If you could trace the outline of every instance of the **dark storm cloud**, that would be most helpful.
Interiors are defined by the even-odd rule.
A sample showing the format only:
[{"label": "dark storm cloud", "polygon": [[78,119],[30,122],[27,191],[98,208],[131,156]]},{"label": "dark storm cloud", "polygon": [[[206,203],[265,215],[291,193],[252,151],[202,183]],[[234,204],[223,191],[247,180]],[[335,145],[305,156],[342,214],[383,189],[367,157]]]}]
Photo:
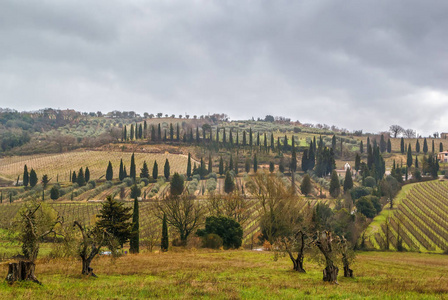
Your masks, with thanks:
[{"label": "dark storm cloud", "polygon": [[334,124],[342,127],[372,131],[386,130],[391,123],[416,129],[423,134],[447,130],[448,93],[445,81],[448,76],[448,44],[445,40],[448,32],[448,2],[441,1],[121,1],[1,1],[0,8],[0,106],[26,110],[47,107],[73,108],[84,111],[110,111],[115,109],[153,112],[203,114],[210,112],[226,112],[233,118],[262,117],[267,114],[287,116],[305,122]]}]

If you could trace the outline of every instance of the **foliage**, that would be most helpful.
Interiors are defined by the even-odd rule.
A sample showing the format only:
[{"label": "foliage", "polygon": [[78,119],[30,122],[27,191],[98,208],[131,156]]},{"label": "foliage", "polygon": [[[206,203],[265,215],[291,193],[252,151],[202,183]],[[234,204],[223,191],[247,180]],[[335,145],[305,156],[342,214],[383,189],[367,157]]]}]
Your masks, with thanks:
[{"label": "foliage", "polygon": [[243,234],[243,230],[241,226],[238,222],[231,218],[224,216],[211,216],[206,218],[204,230],[198,230],[198,235],[202,236],[206,236],[209,234],[216,234],[222,238],[222,245],[227,248],[239,248],[242,243]]},{"label": "foliage", "polygon": [[179,173],[175,172],[171,180],[170,192],[172,196],[178,196],[183,193],[184,187],[184,181],[183,176],[179,175]]},{"label": "foliage", "polygon": [[131,236],[132,224],[130,221],[132,215],[130,212],[131,208],[125,207],[123,203],[118,202],[110,197],[109,196],[103,204],[99,214],[97,216],[99,219],[97,223],[98,228],[104,230],[109,233],[116,238],[118,242],[121,246],[128,241]]}]

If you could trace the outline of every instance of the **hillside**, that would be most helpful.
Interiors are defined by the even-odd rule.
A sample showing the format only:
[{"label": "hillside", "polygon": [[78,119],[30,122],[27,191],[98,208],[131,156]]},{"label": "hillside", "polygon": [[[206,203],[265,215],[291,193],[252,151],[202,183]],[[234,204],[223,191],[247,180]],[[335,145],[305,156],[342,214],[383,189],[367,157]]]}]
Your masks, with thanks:
[{"label": "hillside", "polygon": [[375,218],[366,231],[368,240],[367,245],[376,249],[383,249],[398,250],[400,241],[403,248],[408,251],[433,252],[446,252],[448,249],[448,181],[431,181],[429,182],[417,183],[406,186],[403,189],[394,201],[395,208],[391,210],[386,207],[381,214]]}]

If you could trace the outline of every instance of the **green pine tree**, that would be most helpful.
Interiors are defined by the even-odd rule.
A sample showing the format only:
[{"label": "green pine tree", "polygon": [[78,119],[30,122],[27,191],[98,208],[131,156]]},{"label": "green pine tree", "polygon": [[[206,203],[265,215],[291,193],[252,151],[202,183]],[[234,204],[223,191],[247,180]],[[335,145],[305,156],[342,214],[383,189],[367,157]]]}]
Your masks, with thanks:
[{"label": "green pine tree", "polygon": [[144,161],[143,166],[141,169],[140,178],[149,178],[150,174],[149,176],[149,169],[147,165],[146,161]]},{"label": "green pine tree", "polygon": [[132,228],[132,224],[130,220],[132,216],[131,209],[124,206],[124,203],[119,202],[115,200],[110,197],[109,196],[103,204],[99,214],[97,216],[99,219],[96,224],[97,224],[98,228],[104,230],[114,236],[117,240],[121,247],[128,241],[131,236]]},{"label": "green pine tree", "polygon": [[419,141],[417,138],[416,145],[416,153],[420,153],[420,146]]}]

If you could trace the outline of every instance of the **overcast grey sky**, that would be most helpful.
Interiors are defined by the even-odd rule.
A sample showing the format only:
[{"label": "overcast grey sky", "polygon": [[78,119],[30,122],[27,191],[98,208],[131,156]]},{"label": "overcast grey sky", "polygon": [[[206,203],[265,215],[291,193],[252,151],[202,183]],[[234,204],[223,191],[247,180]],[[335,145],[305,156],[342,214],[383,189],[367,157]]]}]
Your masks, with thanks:
[{"label": "overcast grey sky", "polygon": [[387,130],[391,124],[398,124],[426,135],[436,131],[448,131],[448,1],[415,0],[397,1],[384,0],[366,1],[359,0],[329,1],[323,0],[261,1],[191,1],[183,0],[137,1],[1,0],[0,5],[0,106],[24,111],[48,107],[89,111],[133,110],[138,112],[188,114],[226,113],[234,120],[268,115],[283,116],[304,122],[333,124],[350,130],[361,129],[371,132]]}]

